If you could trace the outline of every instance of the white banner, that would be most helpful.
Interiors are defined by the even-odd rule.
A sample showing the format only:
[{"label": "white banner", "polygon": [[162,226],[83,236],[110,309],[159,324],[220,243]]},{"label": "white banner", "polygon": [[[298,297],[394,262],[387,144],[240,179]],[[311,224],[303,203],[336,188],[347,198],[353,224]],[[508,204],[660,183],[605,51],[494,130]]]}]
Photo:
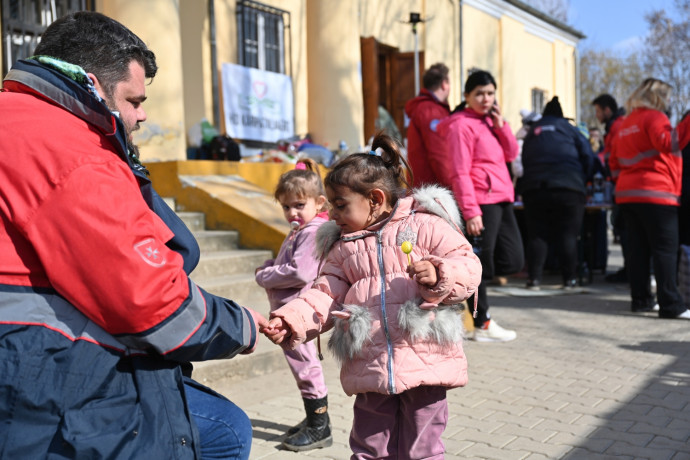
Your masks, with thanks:
[{"label": "white banner", "polygon": [[229,63],[222,63],[222,80],[224,112],[226,131],[229,136],[234,138],[270,142],[274,142],[294,135],[293,100],[293,91],[291,78],[287,75],[245,67]]}]

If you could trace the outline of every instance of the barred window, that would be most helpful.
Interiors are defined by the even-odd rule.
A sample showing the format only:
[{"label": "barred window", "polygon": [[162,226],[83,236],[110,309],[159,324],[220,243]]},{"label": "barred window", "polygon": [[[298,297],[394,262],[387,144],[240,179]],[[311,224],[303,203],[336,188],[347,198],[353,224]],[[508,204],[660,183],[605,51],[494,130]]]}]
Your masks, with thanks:
[{"label": "barred window", "polygon": [[238,0],[237,5],[238,53],[240,65],[280,73],[286,73],[285,64],[285,25],[284,20],[285,14],[289,18],[288,12],[250,0]]},{"label": "barred window", "polygon": [[546,95],[545,91],[534,87],[531,91],[531,100],[532,110],[536,113],[542,113],[545,103],[545,99]]},{"label": "barred window", "polygon": [[72,12],[89,9],[91,2],[87,0],[0,0],[2,4],[2,40],[3,52],[2,75],[6,74],[17,60],[32,56],[35,48],[39,42],[40,36],[50,24],[60,17]]}]

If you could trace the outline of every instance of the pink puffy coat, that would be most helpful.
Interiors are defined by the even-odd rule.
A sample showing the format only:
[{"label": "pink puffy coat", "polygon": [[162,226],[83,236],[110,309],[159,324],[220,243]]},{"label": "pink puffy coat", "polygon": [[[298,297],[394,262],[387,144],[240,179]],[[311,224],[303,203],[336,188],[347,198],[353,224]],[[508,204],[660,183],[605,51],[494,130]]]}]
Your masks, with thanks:
[{"label": "pink puffy coat", "polygon": [[[412,196],[398,200],[390,219],[358,232],[340,235],[340,229],[332,222],[324,224],[317,233],[317,247],[328,253],[319,276],[311,289],[273,313],[271,317],[280,317],[290,326],[292,333],[288,346],[292,348],[334,327],[328,346],[341,362],[341,382],[347,395],[368,392],[396,394],[421,385],[457,387],[467,383],[467,361],[462,347],[463,325],[457,305],[475,292],[481,280],[481,264],[460,229],[461,220],[457,205],[449,191],[437,186],[430,186],[416,191]],[[439,282],[431,288],[420,285],[405,272],[409,261],[399,246],[406,240],[413,243],[412,260],[429,260],[438,268]],[[344,311],[348,319],[335,318],[332,311]]]},{"label": "pink puffy coat", "polygon": [[465,219],[467,220],[482,214],[480,205],[514,201],[514,187],[506,163],[514,161],[519,152],[519,147],[508,123],[504,122],[503,127],[499,128],[494,125],[490,116],[480,114],[467,107],[440,122],[437,128],[438,132],[445,140],[446,150],[442,162],[446,164],[443,177],[438,177],[439,183],[452,189]]}]

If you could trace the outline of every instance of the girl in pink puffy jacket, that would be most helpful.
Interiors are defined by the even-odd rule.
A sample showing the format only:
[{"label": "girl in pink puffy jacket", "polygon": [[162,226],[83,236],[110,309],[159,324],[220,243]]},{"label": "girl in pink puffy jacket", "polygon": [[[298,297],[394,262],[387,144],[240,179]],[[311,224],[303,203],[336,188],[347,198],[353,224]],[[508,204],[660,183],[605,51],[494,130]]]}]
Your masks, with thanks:
[{"label": "girl in pink puffy jacket", "polygon": [[444,448],[441,438],[448,419],[446,390],[467,384],[467,361],[462,347],[463,327],[458,304],[475,293],[481,277],[481,265],[461,231],[461,216],[451,193],[442,187],[431,186],[406,193],[406,164],[400,155],[397,144],[388,136],[379,133],[374,140],[371,153],[350,155],[336,164],[325,179],[326,191],[331,207],[330,220],[317,231],[317,248],[323,260],[320,275],[309,290],[273,313],[265,334],[274,342],[291,349],[333,327],[328,346],[341,364],[341,382],[347,395],[356,395],[350,443],[354,459],[387,458],[443,458]]},{"label": "girl in pink puffy jacket", "polygon": [[[272,312],[310,288],[318,273],[318,260],[315,254],[316,234],[318,228],[328,220],[324,187],[315,161],[307,158],[299,161],[294,169],[281,175],[273,197],[281,204],[285,219],[291,224],[291,230],[284,241],[276,258],[268,260],[256,270],[255,279],[260,286],[266,289]],[[292,350],[284,349],[285,358],[295,378],[302,397],[306,413],[305,420],[288,430],[288,436],[283,442],[283,448],[294,451],[303,451],[330,446],[332,442],[329,417],[327,410],[327,391],[322,368],[313,343],[303,343]]]}]

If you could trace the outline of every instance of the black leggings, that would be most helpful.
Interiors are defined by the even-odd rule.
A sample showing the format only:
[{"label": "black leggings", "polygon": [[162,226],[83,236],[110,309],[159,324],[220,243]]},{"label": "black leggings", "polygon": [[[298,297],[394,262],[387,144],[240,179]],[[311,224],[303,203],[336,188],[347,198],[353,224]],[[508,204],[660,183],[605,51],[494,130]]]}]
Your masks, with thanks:
[{"label": "black leggings", "polygon": [[548,253],[548,243],[552,240],[560,264],[564,282],[576,279],[578,258],[577,247],[577,240],[581,230],[585,206],[585,195],[574,190],[562,189],[538,189],[526,191],[523,195],[527,233],[527,260],[529,280],[542,281],[543,269]]},{"label": "black leggings", "polygon": [[[494,204],[480,205],[483,224],[485,228],[482,234],[478,255],[482,265],[482,281],[478,289],[477,316],[474,320],[475,327],[481,327],[490,317],[488,312],[489,307],[485,281],[490,281],[495,275],[506,275],[519,272],[524,267],[524,254],[521,234],[514,213],[513,203],[508,202]],[[474,304],[474,297],[467,300],[471,310]]]}]

